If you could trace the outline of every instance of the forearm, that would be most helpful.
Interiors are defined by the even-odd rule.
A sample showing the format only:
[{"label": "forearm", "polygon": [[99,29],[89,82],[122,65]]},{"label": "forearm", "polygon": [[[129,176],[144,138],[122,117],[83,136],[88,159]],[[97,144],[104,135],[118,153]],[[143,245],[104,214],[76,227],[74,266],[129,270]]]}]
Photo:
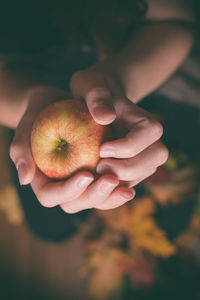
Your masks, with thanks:
[{"label": "forearm", "polygon": [[29,69],[24,70],[19,68],[11,68],[4,65],[0,70],[0,124],[4,126],[12,128],[16,128],[16,127],[24,112],[27,106],[28,99],[26,96],[28,90],[36,86],[44,85],[48,84],[46,80],[36,71]]},{"label": "forearm", "polygon": [[192,46],[194,38],[194,33],[188,27],[181,23],[173,21],[159,22],[145,25],[140,28],[138,32],[120,52],[111,58],[104,62],[113,72],[117,74],[126,95],[130,100],[136,103],[150,93],[155,90],[168,79],[181,64],[189,52]]}]

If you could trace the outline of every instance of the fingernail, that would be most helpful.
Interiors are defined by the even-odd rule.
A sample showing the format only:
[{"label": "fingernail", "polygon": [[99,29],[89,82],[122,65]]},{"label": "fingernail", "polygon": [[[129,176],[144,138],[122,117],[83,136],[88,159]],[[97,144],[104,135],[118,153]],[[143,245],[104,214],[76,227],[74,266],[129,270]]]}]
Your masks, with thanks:
[{"label": "fingernail", "polygon": [[114,157],[115,156],[115,152],[113,148],[109,147],[106,147],[100,150],[100,156],[103,157]]},{"label": "fingernail", "polygon": [[127,200],[131,200],[133,198],[134,194],[132,190],[123,190],[125,191],[121,191],[120,194],[121,196]]},{"label": "fingernail", "polygon": [[116,181],[115,183],[107,182],[103,182],[100,186],[100,191],[104,194],[106,194],[110,192],[114,189],[115,185],[116,187],[117,185]]},{"label": "fingernail", "polygon": [[96,114],[101,113],[101,112],[106,110],[107,112],[109,108],[109,106],[103,103],[101,104],[99,104],[93,107],[93,112]]},{"label": "fingernail", "polygon": [[81,189],[82,188],[87,187],[93,180],[93,178],[89,177],[82,177],[80,180],[79,178],[78,185]]},{"label": "fingernail", "polygon": [[96,171],[96,172],[100,174],[107,173],[113,173],[112,170],[112,169],[109,165],[101,164],[97,166]]},{"label": "fingernail", "polygon": [[27,167],[25,163],[23,162],[21,162],[17,167],[18,174],[19,180],[20,185],[24,185],[26,184],[25,181],[27,173]]},{"label": "fingernail", "polygon": [[101,121],[103,125],[110,124],[108,123],[113,122],[116,117],[116,112],[115,114],[114,108],[110,107],[107,105],[102,104],[93,108],[93,113],[95,117],[99,120],[99,122]]}]

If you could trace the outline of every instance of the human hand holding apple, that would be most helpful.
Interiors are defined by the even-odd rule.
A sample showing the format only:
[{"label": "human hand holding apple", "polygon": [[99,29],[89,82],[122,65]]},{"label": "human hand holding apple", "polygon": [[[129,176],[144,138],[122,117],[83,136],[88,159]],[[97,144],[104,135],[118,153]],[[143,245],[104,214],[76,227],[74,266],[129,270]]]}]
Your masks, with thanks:
[{"label": "human hand holding apple", "polygon": [[114,135],[111,140],[103,144],[100,149],[101,160],[97,166],[97,173],[102,174],[115,174],[119,179],[121,184],[130,187],[134,186],[154,173],[160,165],[164,164],[168,157],[168,150],[162,143],[160,139],[163,133],[162,125],[156,119],[154,115],[146,111],[126,98],[124,94],[123,85],[118,76],[117,72],[113,70],[113,66],[109,66],[109,61],[98,63],[87,70],[79,71],[72,76],[71,83],[71,92],[74,97],[85,99],[89,110],[95,121],[100,124],[111,124],[113,130],[112,131]]},{"label": "human hand holding apple", "polygon": [[55,182],[50,179],[45,175],[36,167],[31,154],[29,142],[31,127],[37,115],[44,107],[55,101],[66,99],[66,93],[55,88],[44,88],[34,89],[30,94],[31,101],[29,106],[18,126],[15,136],[11,146],[10,155],[18,169],[19,178],[22,184],[26,184],[31,183],[32,188],[41,204],[47,207],[52,207],[58,205],[67,213],[73,213],[90,208],[109,209],[117,207],[132,199],[135,193],[132,187],[155,172],[157,168],[167,160],[168,152],[166,148],[159,140],[162,134],[162,127],[160,123],[156,121],[150,113],[142,109],[124,97],[122,90],[117,79],[111,74],[102,70],[97,68],[92,69],[75,73],[71,81],[71,92],[74,98],[85,100],[92,117],[96,123],[103,125],[112,124],[113,131],[115,135],[111,140],[100,146],[100,155],[101,159],[96,168],[97,173],[104,174],[94,182],[94,175],[88,171],[81,171],[66,180]]},{"label": "human hand holding apple", "polygon": [[30,147],[30,134],[32,126],[40,111],[49,104],[70,97],[65,92],[53,87],[36,87],[30,91],[27,95],[29,99],[29,105],[16,130],[14,138],[10,147],[10,156],[17,168],[20,182],[22,184],[31,184],[33,190],[40,203],[44,206],[49,207],[60,205],[63,210],[69,213],[74,213],[84,209],[92,208],[109,209],[119,206],[133,198],[134,194],[134,190],[122,186],[118,186],[119,181],[116,175],[103,175],[94,182],[94,175],[88,171],[82,171],[75,174],[68,179],[55,182],[48,177],[37,168],[33,159]]}]

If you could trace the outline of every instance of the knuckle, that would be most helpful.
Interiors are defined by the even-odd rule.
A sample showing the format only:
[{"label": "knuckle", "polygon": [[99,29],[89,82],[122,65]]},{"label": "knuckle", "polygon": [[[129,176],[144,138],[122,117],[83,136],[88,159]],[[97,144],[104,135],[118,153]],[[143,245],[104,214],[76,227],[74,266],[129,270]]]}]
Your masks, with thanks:
[{"label": "knuckle", "polygon": [[70,205],[60,205],[60,208],[65,212],[69,214],[74,214],[79,212],[79,210],[75,209],[74,208],[69,206]]},{"label": "knuckle", "polygon": [[162,136],[163,132],[163,126],[158,121],[154,120],[153,120],[151,124],[151,130],[154,136],[158,138],[160,138]]},{"label": "knuckle", "polygon": [[149,119],[146,119],[145,123],[147,123],[147,127],[149,128],[151,135],[157,139],[158,139],[162,136],[163,132],[163,127],[157,120],[148,118]]},{"label": "knuckle", "polygon": [[107,201],[106,205],[107,203],[106,208],[106,209],[110,209],[121,206],[119,203],[119,196],[116,195],[115,197],[111,197],[109,200],[109,204]]},{"label": "knuckle", "polygon": [[129,136],[126,136],[127,148],[126,146],[123,150],[123,153],[124,157],[129,158],[131,158],[133,155],[133,146],[132,148],[133,144],[133,137]]},{"label": "knuckle", "polygon": [[14,161],[17,154],[18,153],[21,151],[21,143],[20,143],[17,141],[13,140],[13,141],[10,146],[9,150],[9,154],[10,158]]},{"label": "knuckle", "polygon": [[149,176],[153,175],[157,170],[157,168],[154,168],[150,173],[150,175]]},{"label": "knuckle", "polygon": [[126,150],[124,149],[123,153],[123,157],[130,158],[133,156],[133,151],[130,151],[132,150],[127,148]]},{"label": "knuckle", "polygon": [[159,165],[163,164],[167,161],[169,153],[167,148],[161,143],[160,142],[158,149],[158,159],[157,157]]},{"label": "knuckle", "polygon": [[82,77],[85,73],[85,71],[84,70],[80,70],[76,72],[72,75],[70,82],[72,86],[74,82],[74,81],[79,80],[81,77],[82,79]]},{"label": "knuckle", "polygon": [[76,72],[71,76],[70,83],[70,88],[71,92],[75,94],[75,96],[79,96],[78,97],[80,96],[77,90],[77,83],[78,85],[82,84],[83,78],[85,78],[85,71],[83,70],[81,70]]},{"label": "knuckle", "polygon": [[129,181],[133,179],[133,166],[130,166],[130,161],[128,159],[124,159],[123,162],[123,168],[122,166],[120,172],[119,170],[120,179],[123,180]]},{"label": "knuckle", "polygon": [[11,143],[9,150],[9,157],[10,157],[13,162],[14,160],[14,152],[15,152],[12,144]]},{"label": "knuckle", "polygon": [[106,167],[104,173],[102,174],[109,174],[117,176],[120,180],[131,180],[129,179],[133,177],[133,172],[132,170],[133,168],[130,163],[129,159],[125,159],[115,160],[111,159],[107,158],[109,159],[103,159],[103,163],[104,163]]},{"label": "knuckle", "polygon": [[13,162],[13,163],[17,165],[21,160],[25,161],[29,163],[31,163],[33,159],[32,160],[32,155],[28,144],[25,141],[24,143],[17,140],[14,140],[11,144],[9,150],[9,156]]},{"label": "knuckle", "polygon": [[56,206],[50,202],[52,201],[49,201],[49,198],[45,196],[45,194],[41,192],[38,192],[37,195],[36,195],[39,202],[43,207],[50,208]]},{"label": "knuckle", "polygon": [[109,193],[111,193],[111,191],[103,190],[101,188],[101,187],[96,191],[95,196],[91,197],[91,198],[88,202],[87,208],[88,207],[90,209],[97,206],[102,204],[105,200]]},{"label": "knuckle", "polygon": [[147,177],[145,178],[147,178],[153,175],[157,170],[157,168],[153,168],[149,173]]}]

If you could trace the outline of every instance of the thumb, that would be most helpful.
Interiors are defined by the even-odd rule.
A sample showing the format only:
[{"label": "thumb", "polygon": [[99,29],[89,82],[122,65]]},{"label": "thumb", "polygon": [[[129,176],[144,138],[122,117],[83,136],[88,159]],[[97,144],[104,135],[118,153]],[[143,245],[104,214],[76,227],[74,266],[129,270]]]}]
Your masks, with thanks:
[{"label": "thumb", "polygon": [[110,124],[114,121],[116,117],[116,113],[113,104],[113,97],[106,84],[106,80],[102,74],[94,71],[78,71],[72,76],[70,84],[71,94],[72,92],[73,97],[78,98],[85,99],[86,103],[91,114],[94,120],[98,123],[104,125]]},{"label": "thumb", "polygon": [[21,185],[25,185],[31,183],[35,174],[35,171],[36,167],[31,152],[29,138],[32,125],[31,119],[28,113],[25,113],[18,126],[16,130],[14,138],[10,146],[10,157],[14,163],[18,172],[19,181]]}]

